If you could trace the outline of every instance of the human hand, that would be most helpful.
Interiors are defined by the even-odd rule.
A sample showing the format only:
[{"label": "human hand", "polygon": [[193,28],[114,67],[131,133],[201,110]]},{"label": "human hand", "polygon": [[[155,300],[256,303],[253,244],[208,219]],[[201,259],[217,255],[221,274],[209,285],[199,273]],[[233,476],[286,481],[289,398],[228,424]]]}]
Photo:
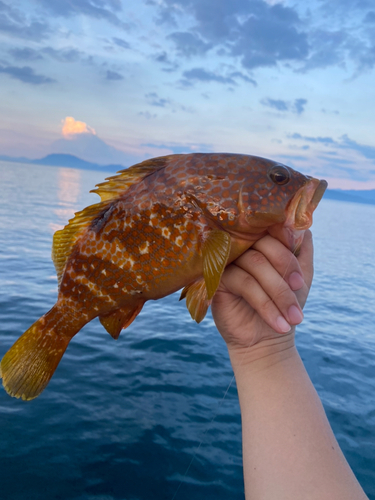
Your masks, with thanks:
[{"label": "human hand", "polygon": [[222,277],[220,285],[213,299],[211,306],[212,313],[216,326],[226,342],[230,351],[251,347],[262,342],[272,340],[283,342],[287,339],[291,339],[294,344],[294,325],[299,324],[303,318],[302,309],[307,299],[313,276],[313,251],[312,236],[310,231],[306,231],[298,258],[294,256],[282,243],[269,235],[258,241],[255,245],[227,267]]}]

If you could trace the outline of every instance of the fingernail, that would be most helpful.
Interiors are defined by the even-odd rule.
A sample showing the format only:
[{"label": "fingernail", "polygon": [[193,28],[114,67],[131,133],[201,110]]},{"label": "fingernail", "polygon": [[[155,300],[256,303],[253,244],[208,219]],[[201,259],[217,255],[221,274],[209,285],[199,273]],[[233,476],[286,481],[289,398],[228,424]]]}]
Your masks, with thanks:
[{"label": "fingernail", "polygon": [[292,272],[289,278],[289,284],[291,288],[293,291],[298,290],[302,288],[304,284],[304,280],[300,273],[296,272]]},{"label": "fingernail", "polygon": [[286,333],[290,331],[291,329],[291,327],[287,322],[282,316],[279,316],[276,321],[278,328],[282,333]]},{"label": "fingernail", "polygon": [[288,315],[289,319],[292,324],[297,324],[301,323],[304,317],[302,312],[294,305],[293,305],[289,308],[288,312]]}]

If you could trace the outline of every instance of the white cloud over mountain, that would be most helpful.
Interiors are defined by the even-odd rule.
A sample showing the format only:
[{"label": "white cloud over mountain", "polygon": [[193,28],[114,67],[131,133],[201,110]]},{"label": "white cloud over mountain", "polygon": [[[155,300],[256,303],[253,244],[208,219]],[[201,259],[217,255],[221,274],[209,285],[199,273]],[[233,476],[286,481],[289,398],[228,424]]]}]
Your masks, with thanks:
[{"label": "white cloud over mountain", "polygon": [[87,161],[103,165],[112,164],[118,164],[128,166],[133,164],[140,160],[144,159],[145,155],[141,155],[129,154],[109,145],[97,136],[95,130],[84,122],[77,121],[72,117],[67,117],[63,120],[62,133],[63,137],[53,142],[48,149],[48,153],[71,154]]}]

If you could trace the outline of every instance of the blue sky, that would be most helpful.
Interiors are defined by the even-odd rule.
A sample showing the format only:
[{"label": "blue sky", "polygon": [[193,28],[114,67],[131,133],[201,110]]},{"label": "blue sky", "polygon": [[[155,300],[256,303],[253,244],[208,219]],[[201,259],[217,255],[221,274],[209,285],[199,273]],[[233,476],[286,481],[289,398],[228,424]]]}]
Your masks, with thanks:
[{"label": "blue sky", "polygon": [[0,154],[36,158],[51,152],[70,152],[92,161],[130,164],[148,157],[176,152],[219,151],[253,154],[281,161],[306,173],[330,180],[330,187],[375,189],[375,138],[374,134],[375,90],[375,6],[373,0],[313,0],[309,1],[235,0],[0,0]]}]

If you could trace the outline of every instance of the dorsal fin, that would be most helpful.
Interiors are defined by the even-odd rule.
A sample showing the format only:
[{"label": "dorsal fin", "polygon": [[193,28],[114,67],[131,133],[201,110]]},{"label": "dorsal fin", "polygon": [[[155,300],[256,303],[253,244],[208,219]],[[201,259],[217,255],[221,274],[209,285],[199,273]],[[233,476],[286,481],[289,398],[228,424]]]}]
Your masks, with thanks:
[{"label": "dorsal fin", "polygon": [[91,192],[98,194],[101,198],[102,202],[105,201],[114,199],[125,193],[131,185],[135,184],[151,174],[165,167],[171,158],[179,155],[169,155],[150,159],[118,172],[115,176],[108,177],[105,182],[98,184]]},{"label": "dorsal fin", "polygon": [[54,263],[57,274],[59,287],[65,266],[74,245],[85,228],[89,227],[93,220],[103,212],[110,204],[105,202],[101,202],[87,207],[83,210],[76,213],[74,218],[70,219],[68,224],[61,230],[56,231],[53,236],[52,255],[52,259]]}]

